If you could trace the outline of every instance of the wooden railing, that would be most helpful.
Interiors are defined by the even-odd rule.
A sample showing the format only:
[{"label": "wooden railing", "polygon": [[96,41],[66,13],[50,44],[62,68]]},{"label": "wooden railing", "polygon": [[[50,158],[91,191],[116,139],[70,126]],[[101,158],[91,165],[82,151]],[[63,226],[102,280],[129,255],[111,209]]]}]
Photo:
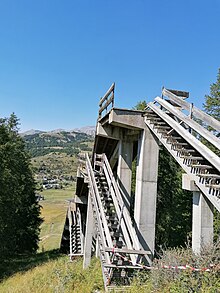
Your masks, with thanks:
[{"label": "wooden railing", "polygon": [[114,94],[115,84],[114,82],[105,94],[100,100],[99,105],[99,119],[103,118],[102,117],[103,112],[106,111],[106,113],[108,112],[108,108],[111,104],[111,108],[115,107],[114,106]]},{"label": "wooden railing", "polygon": [[211,127],[219,132],[220,132],[220,122],[214,118],[207,114],[201,110],[195,107],[194,105],[187,102],[182,98],[179,97],[169,90],[168,90],[164,88],[162,92],[162,95],[168,97],[171,101],[175,103],[181,107],[185,110],[191,112],[190,115],[191,116],[195,116],[196,118],[201,120]]},{"label": "wooden railing", "polygon": [[[167,100],[157,97],[156,97],[154,102],[149,102],[146,111],[145,122],[147,125],[189,176],[190,180],[195,182],[196,185],[219,212],[220,210],[220,188],[219,184],[220,160],[219,156],[213,152],[211,148],[205,144],[201,138],[203,138],[211,144],[218,150],[220,150],[220,140],[214,134],[198,123],[193,117],[203,120],[205,123],[218,131],[220,130],[220,122],[193,106],[190,110],[190,104],[164,88],[163,95],[169,98],[174,105]],[[192,110],[192,118],[186,112]],[[205,174],[207,179],[203,180]],[[210,182],[210,180],[215,181],[215,183]],[[176,105],[180,106],[179,110]],[[193,131],[192,134],[189,129]]]}]

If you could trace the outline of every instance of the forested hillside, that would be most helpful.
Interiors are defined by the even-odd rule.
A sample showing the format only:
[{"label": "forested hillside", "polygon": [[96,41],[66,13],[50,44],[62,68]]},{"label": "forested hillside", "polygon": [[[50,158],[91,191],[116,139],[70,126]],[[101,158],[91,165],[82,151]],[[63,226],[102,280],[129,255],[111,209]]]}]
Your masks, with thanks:
[{"label": "forested hillside", "polygon": [[69,132],[65,131],[61,131],[59,132],[43,132],[26,135],[22,136],[25,141],[27,150],[29,151],[32,157],[42,156],[53,152],[65,153],[70,155],[77,154],[81,151],[91,151],[91,142],[93,141],[93,137],[85,133],[78,132],[72,131]]}]

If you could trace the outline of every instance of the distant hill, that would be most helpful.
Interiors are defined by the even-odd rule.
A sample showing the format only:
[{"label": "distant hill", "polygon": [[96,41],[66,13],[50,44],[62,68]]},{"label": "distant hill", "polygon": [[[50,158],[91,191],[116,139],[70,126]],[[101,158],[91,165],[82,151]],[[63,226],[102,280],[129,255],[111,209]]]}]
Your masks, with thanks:
[{"label": "distant hill", "polygon": [[31,130],[21,134],[26,144],[26,146],[32,157],[40,156],[45,155],[52,152],[62,152],[68,154],[77,154],[81,151],[91,151],[91,143],[94,139],[92,136],[82,132],[72,131],[65,131],[61,129],[47,132],[36,130]]},{"label": "distant hill", "polygon": [[25,137],[23,136],[36,134],[42,133],[45,131],[30,129],[32,130],[25,131],[27,132],[20,133],[20,136]]},{"label": "distant hill", "polygon": [[78,132],[85,133],[92,136],[95,136],[95,132],[96,130],[95,126],[84,126],[86,127],[77,128],[73,129],[73,131]]},{"label": "distant hill", "polygon": [[47,131],[31,129],[27,131],[21,133],[19,134],[23,137],[29,135],[44,133],[52,133],[69,132],[73,132],[84,133],[91,136],[95,136],[96,127],[94,126],[86,126],[79,128],[75,128],[69,131],[64,129],[57,129],[49,131]]}]

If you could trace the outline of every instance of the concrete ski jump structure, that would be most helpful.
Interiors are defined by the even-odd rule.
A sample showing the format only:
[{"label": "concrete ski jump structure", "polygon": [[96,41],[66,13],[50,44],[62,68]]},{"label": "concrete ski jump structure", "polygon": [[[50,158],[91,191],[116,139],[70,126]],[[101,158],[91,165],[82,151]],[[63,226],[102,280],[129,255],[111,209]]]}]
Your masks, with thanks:
[{"label": "concrete ski jump structure", "polygon": [[[144,111],[114,108],[114,95],[115,85],[114,83],[100,100],[94,147],[91,159],[87,154],[78,171],[77,177],[76,194],[69,206],[61,244],[62,249],[68,251],[71,258],[80,254],[84,259],[84,268],[89,265],[92,253],[101,259],[102,269],[105,288],[109,290],[117,284],[128,285],[135,272],[151,265],[154,254],[158,164],[159,146],[163,145],[183,169],[182,188],[192,191],[193,202],[192,235],[192,248],[194,252],[199,254],[204,246],[213,242],[213,209],[220,211],[220,159],[208,146],[203,143],[204,139],[220,151],[220,139],[213,133],[220,132],[220,122],[205,113],[186,101],[189,96],[188,92],[167,89],[163,88],[161,97],[156,97],[153,102],[149,103]],[[136,189],[134,199],[131,194],[132,164],[135,157],[137,158],[136,171]],[[203,125],[198,124],[198,119],[203,120]],[[210,126],[214,131],[208,131],[206,126]]]}]

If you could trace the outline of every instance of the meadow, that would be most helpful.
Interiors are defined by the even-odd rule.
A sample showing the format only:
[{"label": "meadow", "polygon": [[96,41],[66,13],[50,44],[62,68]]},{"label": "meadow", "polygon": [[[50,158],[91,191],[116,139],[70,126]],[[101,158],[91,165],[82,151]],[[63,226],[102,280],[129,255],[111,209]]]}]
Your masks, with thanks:
[{"label": "meadow", "polygon": [[44,196],[44,200],[40,201],[41,209],[41,215],[44,221],[41,226],[39,249],[38,251],[41,252],[47,251],[59,248],[65,220],[68,203],[68,199],[72,199],[75,191],[75,182],[73,185],[67,188],[63,189],[53,189],[45,190],[40,193]]}]

